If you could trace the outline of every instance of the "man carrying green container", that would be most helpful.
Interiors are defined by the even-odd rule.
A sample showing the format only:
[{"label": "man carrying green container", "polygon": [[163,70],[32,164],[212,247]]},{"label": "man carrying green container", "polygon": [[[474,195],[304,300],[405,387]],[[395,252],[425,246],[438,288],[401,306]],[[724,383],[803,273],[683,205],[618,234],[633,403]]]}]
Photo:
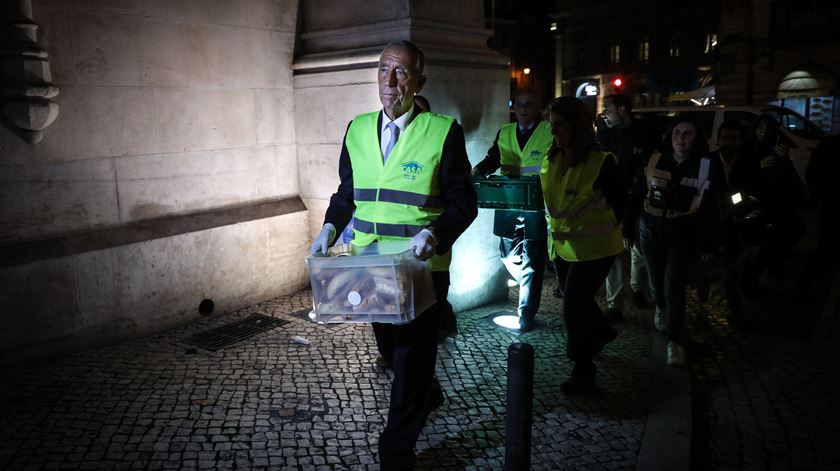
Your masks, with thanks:
[{"label": "man carrying green container", "polygon": [[[546,240],[547,236],[546,221],[544,211],[527,211],[498,209],[495,214],[494,234],[500,236],[500,256],[509,273],[519,285],[519,300],[518,309],[520,332],[534,330],[536,313],[539,309],[547,251]],[[517,92],[513,100],[513,108],[517,122],[503,125],[485,158],[473,168],[472,175],[485,176],[500,170],[502,174],[509,177],[516,177],[538,175],[552,140],[550,125],[542,120],[539,98],[533,90],[524,89]]]}]

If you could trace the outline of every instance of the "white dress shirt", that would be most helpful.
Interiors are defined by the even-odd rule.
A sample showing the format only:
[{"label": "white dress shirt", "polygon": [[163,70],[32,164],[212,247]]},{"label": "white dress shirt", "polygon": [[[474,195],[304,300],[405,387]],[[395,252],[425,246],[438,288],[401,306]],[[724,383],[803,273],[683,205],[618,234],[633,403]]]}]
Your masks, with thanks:
[{"label": "white dress shirt", "polygon": [[[386,127],[391,121],[383,109],[382,116],[382,122],[380,132],[380,140],[381,152],[383,157],[391,137],[391,131]],[[405,113],[393,121],[400,130],[400,135],[404,132],[408,124],[409,119],[412,115],[414,106],[412,104],[411,108]]]}]

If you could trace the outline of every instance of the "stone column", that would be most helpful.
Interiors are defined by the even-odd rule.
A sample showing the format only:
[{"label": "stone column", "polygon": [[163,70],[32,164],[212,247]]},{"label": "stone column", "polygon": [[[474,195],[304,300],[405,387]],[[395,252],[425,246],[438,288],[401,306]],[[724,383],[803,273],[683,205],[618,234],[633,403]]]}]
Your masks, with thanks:
[{"label": "stone column", "polygon": [[0,107],[5,124],[32,144],[38,143],[43,137],[42,130],[54,122],[58,115],[59,107],[52,99],[59,94],[58,88],[52,85],[50,65],[47,60],[48,54],[37,42],[37,32],[38,26],[33,20],[31,0],[7,0],[0,11],[0,39],[0,81],[2,100]]},{"label": "stone column", "polygon": [[[315,234],[320,229],[329,198],[339,184],[337,168],[341,144],[348,122],[357,114],[382,108],[377,95],[376,65],[383,46],[394,40],[406,39],[415,42],[425,52],[427,84],[421,93],[428,98],[434,112],[454,116],[464,128],[468,154],[473,165],[481,160],[492,143],[498,128],[508,120],[509,79],[506,58],[489,49],[485,42],[492,32],[485,27],[482,1],[446,2],[423,0],[366,1],[362,0],[302,0],[300,7],[301,20],[298,48],[294,63],[295,119],[301,197],[309,209],[311,234]],[[498,238],[492,235],[492,210],[480,210],[479,217],[454,246],[450,300],[457,310],[466,309],[507,295],[506,275],[498,257]]]}]

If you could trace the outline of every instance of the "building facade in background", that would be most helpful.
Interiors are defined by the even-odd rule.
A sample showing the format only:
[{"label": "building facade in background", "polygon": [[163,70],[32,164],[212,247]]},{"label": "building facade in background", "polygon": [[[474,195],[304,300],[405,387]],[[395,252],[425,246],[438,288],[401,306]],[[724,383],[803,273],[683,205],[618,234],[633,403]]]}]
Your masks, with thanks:
[{"label": "building facade in background", "polygon": [[717,2],[688,2],[675,7],[672,2],[649,0],[635,2],[558,0],[550,16],[555,31],[555,94],[576,96],[588,103],[594,111],[601,109],[603,97],[617,91],[630,95],[638,106],[691,105],[765,105],[769,103],[784,106],[810,119],[826,133],[840,131],[840,110],[837,87],[840,60],[840,38],[834,33],[840,25],[840,5],[833,2],[772,0],[724,0]]}]

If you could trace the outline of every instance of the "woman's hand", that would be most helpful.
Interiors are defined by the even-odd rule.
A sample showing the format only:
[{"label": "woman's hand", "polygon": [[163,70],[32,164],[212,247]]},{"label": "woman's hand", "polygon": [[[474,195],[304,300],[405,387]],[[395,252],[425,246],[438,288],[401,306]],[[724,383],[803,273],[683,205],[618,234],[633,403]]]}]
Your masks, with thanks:
[{"label": "woman's hand", "polygon": [[774,155],[769,155],[760,160],[759,164],[761,169],[771,168],[775,166],[777,157]]}]

